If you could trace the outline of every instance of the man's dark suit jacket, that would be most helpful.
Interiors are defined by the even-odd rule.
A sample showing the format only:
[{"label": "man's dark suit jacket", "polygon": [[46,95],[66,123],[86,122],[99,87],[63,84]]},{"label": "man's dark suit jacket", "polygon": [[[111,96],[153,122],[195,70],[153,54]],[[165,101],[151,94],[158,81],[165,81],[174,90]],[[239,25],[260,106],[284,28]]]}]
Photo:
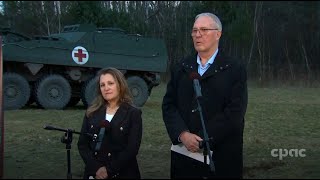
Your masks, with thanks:
[{"label": "man's dark suit jacket", "polygon": [[[243,148],[243,140],[244,118],[247,106],[248,97],[247,92],[247,76],[245,66],[238,60],[223,56],[219,51],[213,63],[205,73],[199,79],[202,95],[200,99],[207,132],[209,137],[213,139],[210,144],[210,147],[213,152],[213,160],[216,167],[216,173],[214,177],[229,177],[242,178],[243,160],[242,154]],[[173,144],[179,144],[178,139],[181,132],[187,130],[198,135],[203,138],[203,134],[199,111],[195,111],[197,108],[197,102],[195,96],[193,85],[192,75],[198,72],[198,65],[196,61],[196,54],[183,60],[174,66],[171,72],[171,78],[167,86],[167,91],[163,99],[162,109],[163,113],[163,118],[170,138]],[[186,169],[184,156],[178,156],[180,155],[172,151],[171,164],[172,176],[179,171],[186,173],[196,174],[195,168]]]},{"label": "man's dark suit jacket", "polygon": [[[110,127],[106,128],[100,151],[94,156],[96,143],[92,141],[90,137],[85,135],[79,135],[78,146],[79,152],[85,163],[85,169],[84,178],[88,178],[91,174],[94,177],[97,170],[102,166],[106,166],[109,178],[141,178],[136,156],[138,153],[142,136],[142,125],[141,110],[134,107],[126,103],[122,103],[118,109],[110,123]],[[105,121],[106,111],[106,107],[102,107],[94,113],[89,119],[85,114],[81,131],[83,133],[97,134],[98,136],[101,126],[101,122]]]}]

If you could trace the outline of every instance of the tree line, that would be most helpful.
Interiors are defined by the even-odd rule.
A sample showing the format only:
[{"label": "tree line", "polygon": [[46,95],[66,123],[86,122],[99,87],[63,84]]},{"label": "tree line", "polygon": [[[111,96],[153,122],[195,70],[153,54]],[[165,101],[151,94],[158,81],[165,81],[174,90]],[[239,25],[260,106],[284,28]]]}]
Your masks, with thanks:
[{"label": "tree line", "polygon": [[[223,32],[219,47],[232,56],[239,57],[247,65],[248,77],[264,85],[275,80],[291,83],[299,81],[311,86],[318,82],[320,76],[319,45],[320,1],[284,1],[280,2],[272,1],[147,1],[2,1],[0,19],[1,27],[9,27],[14,30],[29,36],[40,35],[47,36],[53,33],[59,33],[65,25],[84,23],[91,23],[99,27],[118,27],[132,33],[164,39],[168,50],[169,60],[168,69],[175,63],[179,61],[184,57],[194,52],[192,41],[190,34],[195,16],[202,12],[211,12],[217,15],[222,22]],[[168,78],[169,71],[167,71],[164,81]]]}]

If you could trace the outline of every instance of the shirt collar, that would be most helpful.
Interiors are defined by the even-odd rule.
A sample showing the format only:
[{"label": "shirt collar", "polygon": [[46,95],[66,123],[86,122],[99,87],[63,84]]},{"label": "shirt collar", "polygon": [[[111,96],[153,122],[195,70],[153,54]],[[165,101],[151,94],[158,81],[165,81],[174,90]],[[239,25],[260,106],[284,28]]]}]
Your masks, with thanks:
[{"label": "shirt collar", "polygon": [[[206,67],[209,63],[211,66],[211,63],[212,65],[218,52],[218,48],[215,52],[210,58],[205,65]],[[201,64],[201,63],[199,55],[197,55],[197,62],[200,66]]]}]

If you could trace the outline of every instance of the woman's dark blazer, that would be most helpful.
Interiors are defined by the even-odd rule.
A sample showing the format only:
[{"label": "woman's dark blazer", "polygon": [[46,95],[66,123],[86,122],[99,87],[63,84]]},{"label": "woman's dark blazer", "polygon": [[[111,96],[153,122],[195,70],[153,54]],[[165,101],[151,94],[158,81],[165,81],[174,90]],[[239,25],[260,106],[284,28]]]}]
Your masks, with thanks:
[{"label": "woman's dark blazer", "polygon": [[[111,122],[109,127],[106,128],[101,147],[95,156],[95,148],[97,140],[92,141],[92,137],[81,134],[78,141],[78,149],[81,156],[85,163],[85,169],[84,178],[88,178],[90,175],[95,176],[96,171],[102,166],[106,167],[109,178],[141,178],[139,169],[136,157],[138,153],[142,136],[142,123],[141,110],[126,103],[122,103],[115,114]],[[98,135],[101,128],[101,122],[105,121],[106,111],[106,107],[101,107],[89,117],[84,116],[81,132],[83,133],[96,134]]]}]

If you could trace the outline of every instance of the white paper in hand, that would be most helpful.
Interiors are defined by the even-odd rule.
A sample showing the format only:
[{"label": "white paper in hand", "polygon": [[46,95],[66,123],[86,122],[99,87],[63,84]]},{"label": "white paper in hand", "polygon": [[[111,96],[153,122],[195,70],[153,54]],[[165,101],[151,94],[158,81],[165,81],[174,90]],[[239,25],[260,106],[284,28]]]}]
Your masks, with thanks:
[{"label": "white paper in hand", "polygon": [[[203,149],[202,151],[202,149],[198,152],[193,153],[193,152],[188,151],[186,147],[181,143],[177,145],[173,145],[172,143],[171,150],[173,151],[189,157],[196,160],[200,161],[204,163]],[[209,155],[207,155],[207,159],[206,162],[209,166]],[[211,155],[212,155],[212,153],[214,152],[210,151]]]}]

